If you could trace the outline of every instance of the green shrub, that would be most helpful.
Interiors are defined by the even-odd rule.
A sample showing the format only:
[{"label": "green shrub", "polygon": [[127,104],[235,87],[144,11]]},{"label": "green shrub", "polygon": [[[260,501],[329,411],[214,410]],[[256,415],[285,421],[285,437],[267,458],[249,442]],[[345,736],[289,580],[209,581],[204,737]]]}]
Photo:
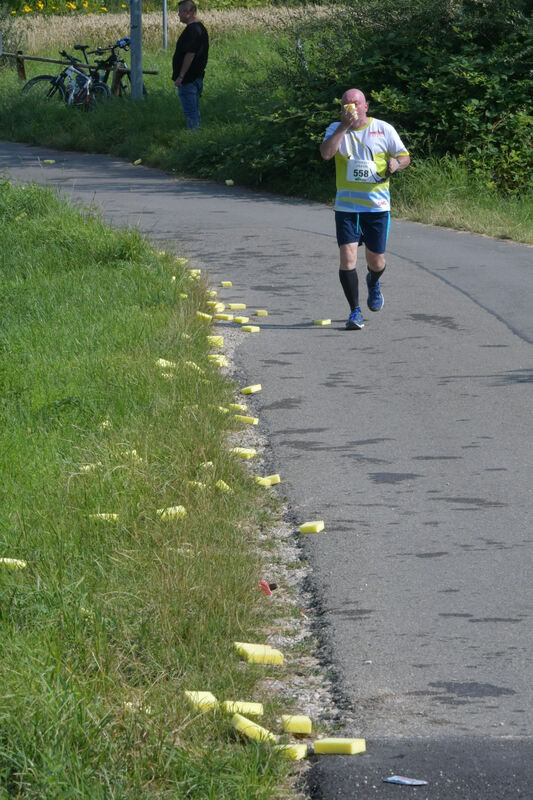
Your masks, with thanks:
[{"label": "green shrub", "polygon": [[420,156],[458,155],[489,186],[513,195],[531,189],[531,178],[526,167],[531,153],[530,78],[529,71],[533,42],[532,25],[522,0],[464,0],[457,2],[442,0],[432,3],[430,14],[425,0],[371,0],[363,4],[344,6],[325,23],[308,12],[293,23],[289,44],[280,42],[284,65],[277,79],[288,88],[288,106],[266,119],[257,119],[284,158],[283,167],[298,170],[299,157],[304,156],[308,145],[304,143],[296,154],[294,144],[298,129],[306,134],[301,138],[316,143],[323,135],[326,124],[338,115],[338,106],[326,121],[323,111],[347,88],[355,86],[365,91],[373,115],[387,119],[397,127],[413,154]]}]

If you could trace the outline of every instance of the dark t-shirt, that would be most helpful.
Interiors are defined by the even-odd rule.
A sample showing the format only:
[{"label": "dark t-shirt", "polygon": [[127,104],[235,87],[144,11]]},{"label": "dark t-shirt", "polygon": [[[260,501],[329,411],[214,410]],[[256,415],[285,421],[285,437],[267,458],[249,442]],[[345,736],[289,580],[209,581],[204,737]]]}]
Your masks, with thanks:
[{"label": "dark t-shirt", "polygon": [[178,39],[172,63],[173,68],[172,79],[174,81],[178,78],[183,62],[186,53],[195,53],[195,57],[192,62],[183,79],[184,84],[192,82],[197,78],[203,78],[208,58],[209,40],[207,30],[201,22],[190,22],[185,28]]}]

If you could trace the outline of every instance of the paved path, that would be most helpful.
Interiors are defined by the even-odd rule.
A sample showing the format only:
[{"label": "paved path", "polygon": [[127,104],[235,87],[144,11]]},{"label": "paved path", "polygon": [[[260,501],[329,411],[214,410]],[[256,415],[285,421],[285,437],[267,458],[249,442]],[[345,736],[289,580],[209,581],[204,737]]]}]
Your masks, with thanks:
[{"label": "paved path", "polygon": [[[232,279],[232,298],[270,310],[259,335],[244,338],[237,357],[246,380],[264,384],[255,406],[272,445],[272,460],[299,520],[324,518],[328,532],[305,540],[305,553],[311,562],[328,647],[345,702],[356,710],[360,734],[368,739],[369,757],[321,760],[313,770],[314,797],[387,797],[404,790],[379,783],[391,772],[432,779],[429,790],[417,790],[417,798],[484,798],[533,797],[532,532],[533,478],[531,465],[533,298],[533,248],[406,222],[393,222],[384,288],[385,306],[381,314],[366,313],[364,331],[344,332],[346,309],[338,281],[332,212],[324,206],[178,178],[106,157],[63,153],[0,142],[0,170],[7,168],[12,179],[56,184],[73,199],[98,206],[111,224],[135,224],[152,238],[188,252],[215,280]],[[316,328],[309,320],[331,316],[332,327]],[[41,165],[45,158],[55,158],[55,165]]]}]

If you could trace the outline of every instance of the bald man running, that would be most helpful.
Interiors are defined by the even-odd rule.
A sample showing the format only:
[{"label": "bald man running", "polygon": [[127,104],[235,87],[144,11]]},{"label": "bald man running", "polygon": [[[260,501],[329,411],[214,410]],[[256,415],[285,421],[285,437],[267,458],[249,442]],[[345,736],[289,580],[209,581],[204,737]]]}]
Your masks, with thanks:
[{"label": "bald man running", "polygon": [[320,147],[321,156],[325,161],[335,157],[337,193],[334,208],[340,259],[339,278],[351,310],[345,329],[351,330],[364,328],[364,323],[359,301],[359,291],[356,267],[359,244],[365,243],[367,267],[368,306],[371,311],[380,311],[385,303],[379,281],[386,267],[385,252],[390,223],[390,206],[389,177],[397,171],[406,168],[410,162],[409,154],[395,129],[389,123],[367,116],[368,104],[362,91],[350,88],[343,94],[340,122],[334,122],[328,127]]}]

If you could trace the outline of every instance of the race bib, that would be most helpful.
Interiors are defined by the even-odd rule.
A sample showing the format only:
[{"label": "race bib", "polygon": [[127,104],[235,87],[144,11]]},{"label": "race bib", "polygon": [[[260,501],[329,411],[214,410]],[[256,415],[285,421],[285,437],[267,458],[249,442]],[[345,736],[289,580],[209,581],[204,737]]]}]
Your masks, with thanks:
[{"label": "race bib", "polygon": [[375,183],[380,181],[380,177],[377,173],[375,161],[371,160],[366,160],[349,157],[347,163],[347,168],[346,179],[350,182],[364,182]]}]

